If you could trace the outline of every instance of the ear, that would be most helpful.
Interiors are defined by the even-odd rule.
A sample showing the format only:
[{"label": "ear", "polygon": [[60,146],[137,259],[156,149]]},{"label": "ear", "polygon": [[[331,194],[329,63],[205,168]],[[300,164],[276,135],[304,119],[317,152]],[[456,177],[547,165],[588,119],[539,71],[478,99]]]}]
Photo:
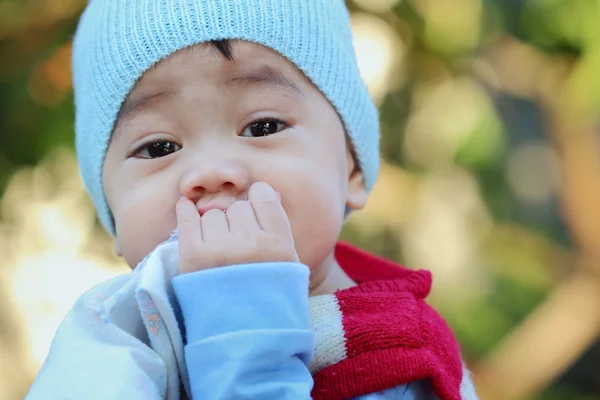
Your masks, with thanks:
[{"label": "ear", "polygon": [[368,194],[364,184],[364,178],[362,172],[355,163],[353,155],[349,151],[348,158],[348,169],[349,173],[347,194],[346,199],[346,206],[353,210],[360,210],[366,206]]},{"label": "ear", "polygon": [[118,241],[115,238],[114,245],[114,252],[118,257],[122,257],[123,256],[121,251],[120,248]]}]

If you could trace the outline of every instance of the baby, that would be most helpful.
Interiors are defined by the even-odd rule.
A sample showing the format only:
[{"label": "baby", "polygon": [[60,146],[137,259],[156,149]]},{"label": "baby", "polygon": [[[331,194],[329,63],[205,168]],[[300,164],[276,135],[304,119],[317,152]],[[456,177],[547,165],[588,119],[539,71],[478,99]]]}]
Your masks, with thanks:
[{"label": "baby", "polygon": [[476,399],[457,344],[444,320],[424,302],[432,283],[428,272],[407,270],[337,241],[347,213],[363,208],[378,173],[378,115],[357,69],[347,11],[343,0],[92,0],[83,14],[74,41],[74,73],[77,149],[82,175],[104,226],[115,238],[115,249],[134,271],[98,286],[80,298],[57,332],[51,351],[27,398],[36,399],[310,399]]}]

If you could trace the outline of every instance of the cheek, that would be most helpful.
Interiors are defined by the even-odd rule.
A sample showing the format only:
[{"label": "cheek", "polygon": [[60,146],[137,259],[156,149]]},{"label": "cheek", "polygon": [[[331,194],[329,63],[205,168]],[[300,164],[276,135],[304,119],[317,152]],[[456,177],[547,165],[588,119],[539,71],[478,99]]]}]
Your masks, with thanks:
[{"label": "cheek", "polygon": [[122,197],[113,211],[116,223],[117,239],[119,246],[124,258],[131,267],[136,267],[139,262],[159,244],[168,238],[172,231],[176,226],[176,216],[174,210],[174,206],[156,191],[146,195],[146,191],[135,189],[127,190],[127,196]]},{"label": "cheek", "polygon": [[339,207],[326,207],[323,202],[318,203],[305,203],[301,207],[297,207],[291,212],[290,221],[296,249],[300,258],[301,262],[307,265],[312,269],[317,267],[326,260],[332,251],[339,236],[343,221],[343,217],[340,212]]},{"label": "cheek", "polygon": [[345,200],[345,192],[346,186],[343,180],[343,168],[338,168],[329,164],[329,168],[311,168],[301,171],[295,176],[280,182],[276,189],[280,191],[282,195],[284,208],[290,220],[296,248],[302,262],[312,268],[316,267],[324,261],[332,251],[337,240],[344,220]]}]

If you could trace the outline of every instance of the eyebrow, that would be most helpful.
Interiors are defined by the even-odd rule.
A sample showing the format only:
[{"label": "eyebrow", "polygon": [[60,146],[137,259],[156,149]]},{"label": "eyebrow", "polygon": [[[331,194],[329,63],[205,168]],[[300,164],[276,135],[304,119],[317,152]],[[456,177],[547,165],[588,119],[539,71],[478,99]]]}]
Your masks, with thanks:
[{"label": "eyebrow", "polygon": [[225,82],[226,85],[236,84],[249,85],[279,87],[289,92],[297,97],[305,97],[305,95],[297,84],[292,80],[288,78],[282,73],[266,65],[265,65],[256,70],[241,73],[234,76]]},{"label": "eyebrow", "polygon": [[174,91],[168,90],[155,93],[137,98],[126,100],[118,114],[114,130],[123,125],[127,120],[132,118],[136,114],[145,110],[148,110],[158,106],[160,104],[168,101],[174,98],[176,95]]},{"label": "eyebrow", "polygon": [[[297,84],[280,72],[266,65],[264,65],[256,70],[240,73],[232,77],[225,81],[226,86],[234,85],[238,84],[252,86],[260,86],[279,87],[297,97],[305,98],[305,95]],[[156,107],[163,103],[171,100],[176,97],[176,93],[172,90],[168,90],[132,99],[126,100],[121,109],[117,117],[113,132],[115,135],[118,128],[139,113]]]}]

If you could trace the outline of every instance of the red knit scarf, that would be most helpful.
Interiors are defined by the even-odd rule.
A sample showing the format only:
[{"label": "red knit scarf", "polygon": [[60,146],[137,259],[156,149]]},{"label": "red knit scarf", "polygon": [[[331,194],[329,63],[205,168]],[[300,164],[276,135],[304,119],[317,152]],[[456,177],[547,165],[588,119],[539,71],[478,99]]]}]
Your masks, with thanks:
[{"label": "red knit scarf", "polygon": [[429,380],[436,395],[442,400],[460,400],[460,387],[463,374],[459,347],[445,321],[424,300],[431,290],[431,276],[430,272],[408,270],[388,261],[368,254],[346,244],[338,244],[336,248],[336,259],[345,271],[359,286],[329,295],[311,298],[311,320],[315,334],[317,346],[314,359],[310,366],[314,379],[313,400],[348,399],[365,394],[377,392],[403,384],[424,379]]}]

